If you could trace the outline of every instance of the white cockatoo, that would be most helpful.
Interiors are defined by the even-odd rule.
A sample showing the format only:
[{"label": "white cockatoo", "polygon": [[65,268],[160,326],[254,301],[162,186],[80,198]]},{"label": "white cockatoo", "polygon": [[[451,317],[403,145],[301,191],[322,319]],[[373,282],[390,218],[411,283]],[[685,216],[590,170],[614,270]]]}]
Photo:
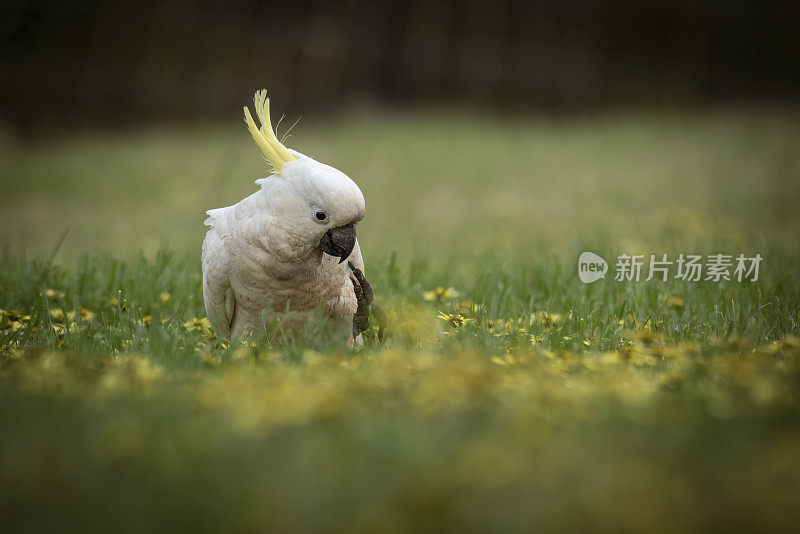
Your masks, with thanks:
[{"label": "white cockatoo", "polygon": [[283,332],[298,332],[320,305],[328,317],[347,326],[348,340],[360,342],[360,335],[367,327],[372,291],[364,276],[364,265],[356,234],[356,225],[365,217],[365,200],[358,186],[343,172],[286,147],[277,139],[270,121],[268,98],[265,89],[255,93],[254,104],[260,127],[254,122],[248,107],[244,107],[245,123],[273,170],[268,177],[255,180],[261,189],[232,206],[209,210],[205,224],[209,227],[202,248],[203,294],[207,315],[216,332],[225,339],[257,336],[265,332],[265,325],[278,322]]}]

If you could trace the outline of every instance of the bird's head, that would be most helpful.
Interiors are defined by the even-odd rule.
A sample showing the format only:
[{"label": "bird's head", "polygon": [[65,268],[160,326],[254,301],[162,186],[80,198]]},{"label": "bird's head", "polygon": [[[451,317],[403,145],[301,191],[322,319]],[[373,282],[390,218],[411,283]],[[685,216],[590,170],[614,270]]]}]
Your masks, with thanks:
[{"label": "bird's head", "polygon": [[358,186],[343,172],[286,147],[275,136],[269,116],[269,100],[266,95],[266,90],[257,91],[254,99],[256,114],[262,126],[257,127],[247,107],[244,108],[245,120],[251,133],[273,170],[271,177],[257,180],[269,199],[270,213],[285,234],[282,238],[282,243],[291,248],[290,252],[302,254],[316,249],[339,258],[340,263],[349,257],[356,244],[356,225],[365,216],[365,200]]}]

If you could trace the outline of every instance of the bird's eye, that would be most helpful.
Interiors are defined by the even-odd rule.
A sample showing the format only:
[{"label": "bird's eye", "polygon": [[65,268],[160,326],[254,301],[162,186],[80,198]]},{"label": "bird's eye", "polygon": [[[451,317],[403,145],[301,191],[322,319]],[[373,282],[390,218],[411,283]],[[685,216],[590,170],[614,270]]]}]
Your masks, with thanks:
[{"label": "bird's eye", "polygon": [[324,222],[326,221],[328,217],[327,215],[324,211],[320,210],[315,210],[314,217],[315,215],[316,220],[320,222]]}]

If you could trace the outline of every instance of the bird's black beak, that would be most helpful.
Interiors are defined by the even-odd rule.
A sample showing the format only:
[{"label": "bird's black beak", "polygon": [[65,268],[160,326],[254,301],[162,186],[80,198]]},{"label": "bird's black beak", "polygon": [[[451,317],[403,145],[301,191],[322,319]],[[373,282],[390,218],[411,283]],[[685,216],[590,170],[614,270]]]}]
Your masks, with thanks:
[{"label": "bird's black beak", "polygon": [[340,258],[339,264],[349,257],[355,247],[356,239],[356,232],[355,225],[352,223],[347,225],[331,229],[326,232],[319,244],[322,251],[332,256]]}]

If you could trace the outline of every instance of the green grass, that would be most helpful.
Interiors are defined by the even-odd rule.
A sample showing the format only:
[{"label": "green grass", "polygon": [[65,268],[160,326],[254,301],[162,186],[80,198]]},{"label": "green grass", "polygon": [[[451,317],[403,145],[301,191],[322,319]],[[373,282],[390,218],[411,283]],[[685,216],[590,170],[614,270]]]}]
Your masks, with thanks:
[{"label": "green grass", "polygon": [[[620,113],[581,119],[501,119],[441,111],[399,115],[364,110],[331,122],[302,125],[289,144],[347,171],[364,190],[369,213],[358,229],[370,280],[391,321],[383,343],[370,331],[364,349],[353,353],[312,326],[297,339],[229,346],[204,327],[199,262],[203,210],[235,202],[253,190],[264,169],[244,130],[204,126],[43,139],[26,145],[7,137],[0,147],[3,158],[0,234],[8,246],[0,258],[0,497],[5,526],[19,529],[160,530],[532,531],[795,530],[800,522],[800,326],[800,216],[800,122],[794,110],[727,109],[666,114]],[[720,253],[764,256],[758,282],[615,282],[612,263],[618,254]],[[590,249],[612,262],[608,278],[586,286],[577,279],[576,259]],[[427,293],[440,286],[456,292],[435,298]]]}]

